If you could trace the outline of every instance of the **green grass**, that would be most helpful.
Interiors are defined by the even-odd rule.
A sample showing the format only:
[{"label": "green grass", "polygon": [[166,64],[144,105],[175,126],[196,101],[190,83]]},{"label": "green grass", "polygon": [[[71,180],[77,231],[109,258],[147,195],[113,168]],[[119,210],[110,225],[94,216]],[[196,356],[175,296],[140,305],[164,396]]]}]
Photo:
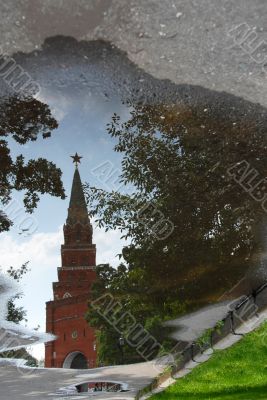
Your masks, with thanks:
[{"label": "green grass", "polygon": [[246,336],[239,342],[230,348],[223,351],[216,351],[208,361],[198,366],[189,374],[183,378],[178,379],[176,383],[168,388],[163,392],[151,397],[154,400],[176,399],[181,400],[246,400],[267,399],[267,323],[264,323],[259,329]]}]

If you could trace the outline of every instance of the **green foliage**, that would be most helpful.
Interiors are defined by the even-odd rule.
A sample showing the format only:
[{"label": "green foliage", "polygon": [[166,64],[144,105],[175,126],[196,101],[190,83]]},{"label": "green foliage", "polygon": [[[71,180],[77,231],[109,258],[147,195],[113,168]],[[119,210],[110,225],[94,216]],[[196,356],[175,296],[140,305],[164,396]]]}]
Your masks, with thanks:
[{"label": "green foliage", "polygon": [[[24,99],[13,97],[0,104],[0,157],[1,161],[0,166],[0,203],[5,206],[11,199],[11,193],[15,190],[24,192],[24,205],[27,212],[32,213],[40,198],[40,194],[48,194],[65,198],[64,190],[61,179],[61,170],[57,168],[55,164],[43,158],[33,159],[26,161],[22,153],[14,159],[10,156],[9,141],[11,138],[21,145],[34,141],[41,137],[45,139],[51,137],[51,131],[57,128],[57,121],[53,118],[47,105],[35,99]],[[8,217],[3,210],[0,210],[0,231],[8,231],[13,222]]]},{"label": "green foliage", "polygon": [[[24,320],[26,321],[26,312],[23,307],[17,307],[15,303],[17,299],[21,298],[21,294],[18,294],[8,301],[8,309],[7,320],[15,323],[18,324]],[[7,271],[7,272],[15,281],[19,282],[23,277],[29,270],[28,266],[29,262],[25,262],[20,268],[15,269],[15,268],[11,266]]]},{"label": "green foliage", "polygon": [[[128,244],[123,248],[121,256],[128,268],[120,272],[112,271],[110,277],[104,277],[104,283],[98,283],[99,294],[108,289],[139,322],[150,330],[161,343],[165,343],[166,336],[161,324],[165,319],[173,319],[189,310],[193,310],[217,300],[228,289],[232,287],[256,261],[266,245],[260,240],[263,236],[259,228],[265,219],[261,203],[245,193],[244,189],[227,171],[243,159],[264,178],[266,174],[266,160],[262,156],[262,149],[266,149],[266,127],[254,115],[249,107],[229,107],[227,118],[218,111],[221,107],[217,104],[209,108],[186,104],[134,104],[129,102],[130,118],[125,122],[115,113],[107,129],[109,134],[116,142],[114,150],[122,155],[120,182],[125,185],[126,192],[113,191],[109,192],[85,184],[88,204],[99,225],[107,230],[120,229],[122,238],[128,239]],[[95,326],[105,330],[105,322],[95,316]],[[167,235],[162,235],[164,228],[172,226]]]},{"label": "green foliage", "polygon": [[[143,277],[144,270],[140,269],[131,269],[127,268],[122,264],[116,269],[107,264],[96,267],[97,276],[97,280],[93,283],[91,291],[92,301],[107,293],[113,296],[114,300],[119,302],[125,313],[127,312],[154,337],[155,337],[162,346],[162,352],[168,352],[173,346],[173,341],[166,339],[165,331],[162,326],[162,321],[174,316],[169,310],[173,309],[175,313],[180,310],[184,307],[178,307],[178,301],[174,302],[170,302],[170,307],[168,307],[168,314],[165,314],[166,306],[159,307],[150,301],[148,287],[144,288],[145,281]],[[124,332],[119,332],[100,314],[89,304],[89,306],[86,318],[91,327],[95,327],[97,331],[98,353],[98,364],[112,365],[121,363],[122,354],[118,344],[119,337],[122,336],[127,340],[127,325]],[[131,363],[144,361],[134,348],[128,345],[126,340],[123,349],[125,363]]]},{"label": "green foliage", "polygon": [[109,329],[108,325],[105,330],[98,330],[96,336],[98,348],[97,358],[98,356],[97,362],[99,366],[104,365],[112,365],[117,362],[119,364],[120,357],[119,350],[117,346],[118,339],[118,335],[113,329]]},{"label": "green foliage", "polygon": [[[122,360],[122,355],[120,347],[118,346],[119,338],[124,334],[119,332],[101,315],[92,307],[91,307],[89,302],[89,306],[86,318],[91,327],[95,327],[97,331],[98,365],[108,365],[121,364]],[[122,264],[116,269],[107,264],[97,266],[96,270],[97,274],[97,279],[93,284],[91,290],[91,296],[92,300],[98,299],[101,296],[106,293],[112,294],[122,305],[125,311],[132,311],[135,304],[127,292],[127,289],[124,285],[127,280],[125,279],[128,272],[125,266]],[[136,362],[140,361],[140,358],[132,348],[127,345],[126,341],[123,350],[124,363]]]},{"label": "green foliage", "polygon": [[15,281],[19,282],[23,277],[29,270],[28,266],[29,262],[25,262],[21,267],[16,269],[12,266],[11,265],[7,271],[7,272]]},{"label": "green foliage", "polygon": [[[22,297],[18,294],[8,301],[8,313],[6,319],[8,321],[14,322],[14,323],[18,324],[25,320],[26,323],[26,312],[24,308],[16,306],[16,300]],[[26,366],[37,367],[38,365],[37,360],[33,357],[24,349],[20,349],[16,350],[11,350],[1,353],[0,354],[0,358],[12,358],[23,359],[27,360]],[[11,266],[7,271],[10,277],[12,277],[15,281],[19,282],[23,277],[29,270],[28,265],[28,261],[19,268],[15,268]]]},{"label": "green foliage", "polygon": [[[261,204],[245,193],[243,188],[228,174],[227,170],[243,158],[265,178],[266,162],[261,158],[262,150],[267,147],[265,129],[263,125],[251,120],[251,115],[229,109],[229,118],[224,118],[218,113],[178,104],[168,105],[157,104],[149,105],[130,103],[130,118],[124,123],[116,113],[108,127],[108,133],[116,140],[115,151],[122,154],[122,172],[120,178],[125,187],[131,188],[128,194],[113,191],[109,192],[86,185],[87,198],[92,215],[96,217],[99,224],[107,229],[120,229],[123,237],[131,242],[123,248],[122,255],[130,269],[136,268],[144,270],[144,279],[149,287],[150,298],[162,304],[166,303],[166,297],[186,302],[193,308],[216,299],[240,279],[262,249],[258,228],[263,221],[264,213]],[[167,237],[160,237],[157,225],[162,215],[167,224],[172,224],[173,229]]]},{"label": "green foliage", "polygon": [[205,332],[198,338],[196,342],[200,347],[205,349],[205,347],[210,345],[211,341],[211,335],[213,330],[212,328],[210,329],[205,330]]},{"label": "green foliage", "polygon": [[215,328],[215,330],[219,333],[220,333],[223,326],[224,326],[224,322],[225,321],[221,320],[217,322]]}]

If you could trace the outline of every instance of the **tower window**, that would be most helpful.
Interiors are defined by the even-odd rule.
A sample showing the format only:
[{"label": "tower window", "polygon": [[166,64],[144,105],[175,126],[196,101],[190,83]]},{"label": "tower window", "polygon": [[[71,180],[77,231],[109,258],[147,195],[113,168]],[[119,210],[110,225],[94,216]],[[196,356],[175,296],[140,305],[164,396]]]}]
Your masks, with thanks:
[{"label": "tower window", "polygon": [[64,341],[66,341],[66,334],[64,332]]},{"label": "tower window", "polygon": [[81,227],[77,228],[76,235],[76,241],[80,241],[81,239],[81,232],[80,228]]}]

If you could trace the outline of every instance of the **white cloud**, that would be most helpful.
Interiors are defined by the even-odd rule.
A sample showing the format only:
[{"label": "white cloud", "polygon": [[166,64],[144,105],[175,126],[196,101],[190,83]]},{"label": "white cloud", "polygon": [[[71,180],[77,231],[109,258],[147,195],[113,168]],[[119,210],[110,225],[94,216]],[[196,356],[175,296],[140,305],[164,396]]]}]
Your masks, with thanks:
[{"label": "white cloud", "polygon": [[62,228],[59,228],[57,232],[49,233],[36,233],[27,240],[26,239],[20,240],[16,239],[16,236],[12,236],[7,233],[1,234],[0,246],[1,258],[1,265],[4,269],[11,265],[18,268],[23,262],[30,260],[31,262],[31,266],[35,268],[39,263],[43,266],[50,266],[58,259],[57,255],[60,244],[62,241]]}]

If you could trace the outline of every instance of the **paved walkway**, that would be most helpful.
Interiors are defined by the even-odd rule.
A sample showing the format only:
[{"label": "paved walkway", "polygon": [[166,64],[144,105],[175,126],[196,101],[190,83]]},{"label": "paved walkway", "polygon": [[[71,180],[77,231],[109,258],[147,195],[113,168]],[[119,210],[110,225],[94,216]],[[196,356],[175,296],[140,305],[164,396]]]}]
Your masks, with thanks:
[{"label": "paved walkway", "polygon": [[[153,367],[152,362],[120,366],[99,368],[85,371],[84,370],[56,369],[43,369],[19,368],[14,365],[4,365],[0,363],[1,399],[6,400],[26,400],[36,399],[40,400],[57,399],[88,399],[93,398],[106,399],[124,399],[122,400],[134,399],[137,393],[140,389],[145,387],[158,375],[159,371]],[[88,381],[96,382],[97,381],[122,382],[128,385],[129,392],[106,393],[102,392],[86,393],[82,393],[71,396],[59,391],[60,388],[68,387]]]}]

